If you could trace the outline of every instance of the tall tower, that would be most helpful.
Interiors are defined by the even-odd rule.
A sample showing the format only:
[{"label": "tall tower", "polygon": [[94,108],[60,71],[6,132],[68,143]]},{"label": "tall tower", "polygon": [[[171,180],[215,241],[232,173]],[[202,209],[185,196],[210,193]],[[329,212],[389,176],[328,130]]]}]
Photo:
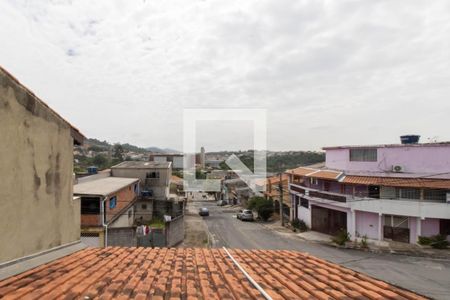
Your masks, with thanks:
[{"label": "tall tower", "polygon": [[201,147],[200,160],[201,169],[205,169],[205,150],[203,146]]}]

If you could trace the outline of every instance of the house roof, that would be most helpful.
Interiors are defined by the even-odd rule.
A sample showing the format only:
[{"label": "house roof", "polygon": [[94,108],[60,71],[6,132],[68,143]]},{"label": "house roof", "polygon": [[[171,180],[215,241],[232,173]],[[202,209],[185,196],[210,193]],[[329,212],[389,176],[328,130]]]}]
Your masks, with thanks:
[{"label": "house roof", "polygon": [[31,112],[36,115],[43,116],[57,122],[61,122],[65,124],[70,127],[70,132],[73,139],[75,143],[79,145],[83,144],[85,137],[79,130],[46,104],[44,101],[37,96],[10,73],[6,70],[0,66],[0,74],[1,76],[0,81],[6,80],[6,84],[12,87],[16,93],[20,95],[16,95],[18,102]]},{"label": "house roof", "polygon": [[343,183],[350,184],[373,185],[419,188],[442,189],[450,189],[450,179],[446,179],[435,177],[439,175],[433,175],[430,179],[429,175],[421,174],[416,174],[416,178],[412,176],[415,174],[389,173],[372,173],[367,173],[363,175],[359,174],[355,175],[351,173],[349,174],[340,171],[327,169],[315,169],[307,167],[300,167],[295,169],[289,170],[285,173],[295,175],[322,179],[335,180]]},{"label": "house roof", "polygon": [[140,180],[137,178],[132,178],[110,177],[105,177],[107,178],[102,178],[94,180],[81,183],[74,185],[74,195],[92,195],[107,196],[120,190]]},{"label": "house roof", "polygon": [[146,161],[124,161],[110,168],[113,169],[120,169],[118,168],[126,169],[156,169],[154,168],[165,169],[170,168],[171,164],[171,162],[166,162]]},{"label": "house roof", "polygon": [[300,167],[295,169],[289,170],[285,173],[295,175],[304,176],[323,179],[337,180],[343,173],[340,171],[331,170],[327,169],[316,169],[308,167]]},{"label": "house roof", "polygon": [[421,188],[442,189],[450,189],[450,180],[446,179],[437,179],[415,178],[406,178],[384,177],[358,176],[349,175],[345,176],[341,182],[351,184],[376,185],[388,186],[403,187]]},{"label": "house roof", "polygon": [[[233,260],[273,299],[333,299],[356,298],[383,299],[426,299],[419,295],[343,267],[309,255],[294,251],[205,249],[181,248],[136,248],[108,247],[106,248],[88,248],[4,280],[0,282],[0,296],[8,299],[35,298],[77,298],[92,299],[96,298],[157,299],[263,299],[262,292],[255,287]],[[228,256],[227,250],[232,257]]]}]

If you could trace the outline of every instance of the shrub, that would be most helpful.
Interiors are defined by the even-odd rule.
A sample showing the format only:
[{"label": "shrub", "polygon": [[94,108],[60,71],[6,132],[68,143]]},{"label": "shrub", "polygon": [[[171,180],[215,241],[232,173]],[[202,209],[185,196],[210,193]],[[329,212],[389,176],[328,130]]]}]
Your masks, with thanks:
[{"label": "shrub", "polygon": [[419,236],[418,241],[419,244],[422,245],[430,245],[432,243],[432,239],[431,237]]},{"label": "shrub", "polygon": [[333,242],[339,245],[345,245],[346,242],[350,241],[351,236],[350,233],[343,229],[340,229],[337,234],[332,239]]},{"label": "shrub", "polygon": [[267,199],[263,197],[260,197],[256,196],[249,199],[248,203],[247,208],[253,210],[257,211],[258,215],[263,221],[267,221],[272,215],[274,213],[273,202],[271,199]]},{"label": "shrub", "polygon": [[297,228],[300,232],[304,232],[308,230],[308,228],[304,221],[297,218],[292,221],[292,225],[296,230]]},{"label": "shrub", "polygon": [[361,240],[361,247],[364,248],[368,248],[368,244],[367,239],[368,238],[367,235],[364,235]]},{"label": "shrub", "polygon": [[449,243],[444,235],[437,235],[432,237],[432,241],[430,244],[432,248],[439,249],[444,249],[448,247]]}]

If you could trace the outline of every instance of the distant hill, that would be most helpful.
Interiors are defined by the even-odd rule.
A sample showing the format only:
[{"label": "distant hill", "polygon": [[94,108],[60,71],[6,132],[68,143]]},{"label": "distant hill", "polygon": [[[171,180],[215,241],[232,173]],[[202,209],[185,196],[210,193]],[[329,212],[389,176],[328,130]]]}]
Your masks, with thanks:
[{"label": "distant hill", "polygon": [[181,153],[180,151],[169,148],[164,148],[152,147],[148,147],[144,149],[148,150],[147,151],[159,153]]}]

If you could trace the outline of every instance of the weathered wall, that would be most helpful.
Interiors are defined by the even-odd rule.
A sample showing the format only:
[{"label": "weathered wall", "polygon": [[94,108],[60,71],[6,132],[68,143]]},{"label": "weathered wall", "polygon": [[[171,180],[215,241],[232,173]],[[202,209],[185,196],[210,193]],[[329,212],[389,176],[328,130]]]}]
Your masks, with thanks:
[{"label": "weathered wall", "polygon": [[136,203],[134,207],[135,209],[135,220],[138,222],[144,223],[148,221],[152,220],[153,212],[153,200],[139,199]]},{"label": "weathered wall", "polygon": [[136,228],[134,227],[126,227],[124,228],[108,228],[108,246],[134,247],[137,247]]},{"label": "weathered wall", "polygon": [[[111,168],[112,176],[116,177],[135,178],[140,178],[140,190],[144,191],[146,182],[149,185],[153,192],[155,199],[159,200],[163,200],[167,199],[169,195],[169,191],[170,179],[172,174],[171,169],[149,168],[142,169],[138,168]],[[147,172],[155,172],[159,172],[160,178],[156,179],[147,179],[146,176]]]},{"label": "weathered wall", "polygon": [[179,216],[179,217],[172,219],[172,221],[166,223],[166,235],[167,247],[172,247],[182,242],[184,238],[184,216]]},{"label": "weathered wall", "polygon": [[70,131],[70,126],[60,118],[33,95],[0,69],[0,135],[1,139],[0,148],[0,227],[2,231],[0,238],[0,263],[28,255],[71,242],[79,240],[80,236],[80,201],[72,199],[73,147],[73,142]]},{"label": "weathered wall", "polygon": [[332,169],[352,171],[369,171],[376,172],[391,171],[393,165],[400,165],[404,167],[404,171],[410,173],[434,173],[447,172],[450,168],[450,145],[442,145],[438,144],[424,145],[417,145],[378,148],[377,161],[371,162],[349,161],[349,149],[331,149],[326,151],[326,166]]}]

